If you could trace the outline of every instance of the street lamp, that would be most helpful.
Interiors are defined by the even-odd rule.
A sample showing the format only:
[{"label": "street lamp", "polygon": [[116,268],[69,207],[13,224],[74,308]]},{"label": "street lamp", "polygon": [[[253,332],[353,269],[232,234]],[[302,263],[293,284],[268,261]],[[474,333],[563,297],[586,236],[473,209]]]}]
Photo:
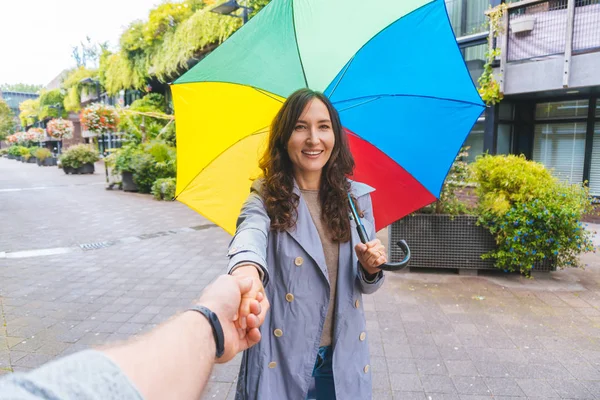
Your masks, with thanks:
[{"label": "street lamp", "polygon": [[[229,0],[225,2],[210,9],[211,12],[232,17],[238,18],[242,18],[244,24],[248,22],[248,15],[252,10],[252,8],[240,5],[236,0]],[[243,10],[242,15],[233,14],[240,8]]]}]

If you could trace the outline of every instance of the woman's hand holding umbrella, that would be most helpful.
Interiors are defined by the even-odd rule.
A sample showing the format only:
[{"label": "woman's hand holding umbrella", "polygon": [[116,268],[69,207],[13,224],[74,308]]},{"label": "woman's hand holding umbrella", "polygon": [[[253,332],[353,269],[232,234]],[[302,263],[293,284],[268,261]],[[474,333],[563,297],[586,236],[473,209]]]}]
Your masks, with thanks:
[{"label": "woman's hand holding umbrella", "polygon": [[366,243],[360,243],[355,246],[355,250],[360,263],[366,272],[371,275],[378,273],[381,269],[378,267],[388,262],[387,261],[386,251],[379,238]]}]

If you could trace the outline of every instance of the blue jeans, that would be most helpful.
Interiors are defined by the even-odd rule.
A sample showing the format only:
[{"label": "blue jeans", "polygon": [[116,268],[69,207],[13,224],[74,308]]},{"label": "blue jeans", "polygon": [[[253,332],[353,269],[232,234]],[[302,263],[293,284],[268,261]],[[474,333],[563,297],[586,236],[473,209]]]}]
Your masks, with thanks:
[{"label": "blue jeans", "polygon": [[313,372],[314,384],[308,391],[307,400],[335,400],[336,398],[332,366],[333,352],[333,348],[330,346],[319,347],[316,361]]}]

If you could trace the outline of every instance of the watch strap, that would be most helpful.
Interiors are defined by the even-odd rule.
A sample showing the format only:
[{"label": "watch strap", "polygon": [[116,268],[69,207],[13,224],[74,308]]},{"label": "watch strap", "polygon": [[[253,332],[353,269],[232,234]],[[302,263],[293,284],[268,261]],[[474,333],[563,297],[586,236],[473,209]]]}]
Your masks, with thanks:
[{"label": "watch strap", "polygon": [[206,307],[200,305],[196,305],[189,308],[188,311],[195,311],[200,313],[207,318],[211,325],[216,346],[216,358],[220,358],[224,353],[224,335],[222,327],[218,318],[216,314]]}]

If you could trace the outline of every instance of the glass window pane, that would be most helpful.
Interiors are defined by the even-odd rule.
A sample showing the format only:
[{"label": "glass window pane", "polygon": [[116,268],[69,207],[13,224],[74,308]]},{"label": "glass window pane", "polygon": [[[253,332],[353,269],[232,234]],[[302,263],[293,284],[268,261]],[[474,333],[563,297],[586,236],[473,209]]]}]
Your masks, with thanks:
[{"label": "glass window pane", "polygon": [[589,102],[588,100],[570,100],[572,101],[550,102],[536,104],[536,119],[553,119],[564,118],[583,117],[587,117]]},{"label": "glass window pane", "polygon": [[595,116],[599,118],[600,118],[600,99],[597,99],[596,102],[596,109]]},{"label": "glass window pane", "polygon": [[499,108],[499,118],[503,120],[508,120],[513,121],[514,105],[508,102],[504,101],[500,103]]},{"label": "glass window pane", "polygon": [[467,162],[473,162],[477,156],[483,154],[484,126],[484,122],[477,122],[469,134],[463,145],[465,147],[470,147],[467,151],[468,153]]},{"label": "glass window pane", "polygon": [[590,193],[596,196],[600,196],[600,122],[596,122],[595,126],[592,149],[591,165],[589,183]]},{"label": "glass window pane", "polygon": [[583,173],[585,146],[586,123],[555,123],[553,124],[536,124],[534,136],[533,160],[540,162],[548,168],[553,170],[553,174],[559,178],[571,183],[581,183],[583,179]]},{"label": "glass window pane", "polygon": [[479,78],[482,74],[484,70],[485,60],[485,53],[487,49],[487,44],[478,45],[469,47],[463,49],[464,58],[472,80],[476,86]]},{"label": "glass window pane", "polygon": [[512,125],[508,124],[498,124],[497,141],[497,154],[510,154],[512,134]]},{"label": "glass window pane", "polygon": [[467,12],[466,25],[465,30],[463,34],[468,35],[487,31],[489,28],[489,24],[485,12],[490,6],[490,0],[465,0],[467,5]]},{"label": "glass window pane", "polygon": [[462,36],[462,23],[461,25],[462,17],[462,0],[446,0],[445,2],[449,18],[456,37]]}]

